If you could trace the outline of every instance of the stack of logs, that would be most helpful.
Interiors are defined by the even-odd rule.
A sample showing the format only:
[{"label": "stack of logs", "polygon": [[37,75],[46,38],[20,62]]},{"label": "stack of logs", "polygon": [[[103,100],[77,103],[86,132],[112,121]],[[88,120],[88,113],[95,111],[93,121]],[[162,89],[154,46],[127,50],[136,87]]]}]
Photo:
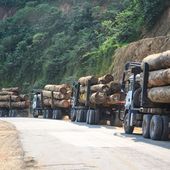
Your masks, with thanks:
[{"label": "stack of logs", "polygon": [[145,58],[144,59],[142,63],[142,68],[144,67],[144,63],[148,63],[149,67],[149,71],[148,88],[148,98],[154,103],[162,103],[169,104],[170,102],[170,51],[167,51],[162,53],[151,55]]},{"label": "stack of logs", "polygon": [[63,84],[59,85],[47,85],[45,86],[43,91],[42,92],[43,96],[43,100],[44,106],[54,108],[58,107],[61,108],[69,108],[70,106],[71,91],[71,87],[67,84]]},{"label": "stack of logs", "polygon": [[106,106],[110,105],[115,104],[119,101],[124,100],[124,96],[121,92],[121,85],[118,83],[113,81],[114,79],[112,75],[108,74],[98,78],[94,76],[81,77],[78,81],[80,84],[80,94],[79,103],[84,104],[86,103],[87,91],[87,86],[89,81],[90,85],[90,92],[89,101],[91,105],[99,105]]},{"label": "stack of logs", "polygon": [[8,108],[15,109],[13,108],[18,109],[26,109],[28,108],[30,103],[29,100],[29,96],[22,94],[20,94],[20,91],[18,87],[12,87],[10,88],[2,88],[0,92],[0,108],[3,108],[10,109]]}]

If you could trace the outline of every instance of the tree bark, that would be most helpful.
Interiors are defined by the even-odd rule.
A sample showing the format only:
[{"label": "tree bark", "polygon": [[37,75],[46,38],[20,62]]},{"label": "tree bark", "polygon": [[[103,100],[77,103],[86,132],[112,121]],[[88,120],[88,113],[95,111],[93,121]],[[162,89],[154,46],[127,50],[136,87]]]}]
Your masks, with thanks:
[{"label": "tree bark", "polygon": [[140,67],[144,68],[144,63],[148,63],[149,65],[149,70],[152,71],[157,70],[170,68],[170,50],[162,53],[160,53],[147,56],[149,57],[144,58],[142,62],[142,66]]},{"label": "tree bark", "polygon": [[121,84],[113,81],[108,84],[109,88],[109,90],[108,94],[110,95],[116,93],[120,93],[121,91]]},{"label": "tree bark", "polygon": [[21,101],[25,101],[29,100],[29,96],[24,94],[20,94],[19,96]]},{"label": "tree bark", "polygon": [[154,71],[150,72],[149,75],[148,83],[148,87],[158,87],[163,86],[170,85],[170,67],[169,69]]},{"label": "tree bark", "polygon": [[56,100],[52,101],[54,102],[53,104],[51,99],[44,99],[44,101],[43,101],[45,106],[52,107],[52,105],[55,107],[68,108],[70,107],[70,102],[67,100]]},{"label": "tree bark", "polygon": [[78,81],[81,85],[85,86],[89,83],[87,82],[90,81],[90,84],[93,85],[97,84],[98,82],[98,78],[97,78],[94,76],[87,76],[85,77],[81,77]]},{"label": "tree bark", "polygon": [[0,91],[0,95],[17,95],[19,93],[7,91]]},{"label": "tree bark", "polygon": [[[54,99],[60,100],[68,98],[67,95],[68,94],[64,94],[60,92],[53,92],[53,95]],[[43,90],[42,92],[44,97],[52,98],[52,91]]]},{"label": "tree bark", "polygon": [[125,94],[123,93],[116,93],[108,97],[107,104],[114,104],[118,102],[119,101],[124,101],[125,99]]},{"label": "tree bark", "polygon": [[12,87],[10,88],[2,88],[2,91],[17,92],[18,94],[19,90],[19,87]]},{"label": "tree bark", "polygon": [[2,95],[4,96],[0,96],[0,101],[10,101],[11,98],[11,101],[19,102],[20,101],[20,97],[19,96],[11,95],[13,96],[7,95]]},{"label": "tree bark", "polygon": [[67,89],[66,85],[62,84],[63,85],[46,85],[44,88],[44,90],[54,91],[57,92],[61,92],[62,94],[66,94],[67,93]]},{"label": "tree bark", "polygon": [[107,84],[115,79],[114,78],[111,74],[107,74],[103,76],[98,79],[98,83],[103,84]]},{"label": "tree bark", "polygon": [[170,86],[165,86],[161,87],[158,87],[152,88],[148,90],[148,98],[154,103],[166,103],[164,104],[168,103],[169,105],[170,101]]},{"label": "tree bark", "polygon": [[95,93],[93,93],[90,97],[90,102],[93,104],[105,104],[107,99],[107,95],[105,93],[97,92]]},{"label": "tree bark", "polygon": [[108,85],[102,84],[99,84],[91,86],[91,89],[92,93],[97,92],[108,92],[109,90],[109,89]]}]

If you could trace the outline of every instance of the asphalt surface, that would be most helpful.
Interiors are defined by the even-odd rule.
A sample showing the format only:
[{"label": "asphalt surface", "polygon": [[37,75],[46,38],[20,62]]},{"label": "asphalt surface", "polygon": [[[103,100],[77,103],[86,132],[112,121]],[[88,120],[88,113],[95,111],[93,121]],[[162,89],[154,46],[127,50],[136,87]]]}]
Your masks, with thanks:
[{"label": "asphalt surface", "polygon": [[33,157],[38,162],[41,169],[50,170],[170,170],[170,141],[166,142],[156,141],[145,139],[140,135],[125,135],[122,129],[108,126],[93,126],[65,121],[25,118],[4,118],[3,120],[7,121],[15,125],[20,134],[20,138],[27,156]]}]

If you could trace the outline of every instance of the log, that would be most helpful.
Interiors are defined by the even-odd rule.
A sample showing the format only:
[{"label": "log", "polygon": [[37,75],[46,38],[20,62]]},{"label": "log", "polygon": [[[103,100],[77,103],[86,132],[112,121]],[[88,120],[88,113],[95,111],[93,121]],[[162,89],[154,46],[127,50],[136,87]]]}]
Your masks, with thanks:
[{"label": "log", "polygon": [[160,70],[156,71],[153,71],[149,73],[148,86],[149,87],[157,87],[170,85],[170,67],[169,69]]},{"label": "log", "polygon": [[[25,109],[29,108],[30,102],[28,101],[25,101],[21,102],[11,102],[11,108],[24,109]],[[0,102],[0,108],[10,108],[10,103],[8,102]]]},{"label": "log", "polygon": [[162,103],[169,104],[170,102],[170,86],[164,86],[162,87],[155,87],[148,90],[148,98],[154,103]]},{"label": "log", "polygon": [[17,92],[18,94],[19,90],[19,87],[12,87],[10,88],[2,88],[2,91]]},{"label": "log", "polygon": [[108,85],[102,84],[96,84],[98,85],[94,85],[90,87],[92,92],[92,93],[97,92],[108,92],[109,90],[109,89]]},{"label": "log", "polygon": [[115,79],[114,78],[111,74],[107,74],[103,76],[98,79],[98,83],[101,84],[107,84]]},{"label": "log", "polygon": [[124,101],[125,99],[125,95],[122,91],[121,93],[116,93],[108,97],[107,102],[107,104],[114,104],[118,102],[119,101]]},{"label": "log", "polygon": [[90,102],[93,104],[102,104],[106,103],[107,97],[108,96],[104,93],[98,92],[94,93],[90,96]]},{"label": "log", "polygon": [[109,90],[108,94],[110,95],[116,93],[120,93],[121,91],[121,84],[113,81],[108,84],[109,88]]},{"label": "log", "polygon": [[19,93],[7,91],[0,91],[0,96],[3,95],[17,95]]},{"label": "log", "polygon": [[[64,94],[60,92],[53,92],[53,95],[54,99],[60,100],[65,99],[69,98],[68,97],[67,94]],[[52,98],[52,91],[43,90],[42,92],[44,97]]]},{"label": "log", "polygon": [[84,86],[80,85],[80,93],[84,93],[87,92],[87,86]]},{"label": "log", "polygon": [[97,78],[94,76],[87,76],[85,77],[81,77],[78,81],[81,85],[85,86],[89,83],[87,82],[90,81],[90,84],[93,85],[97,84],[98,82],[98,78]]},{"label": "log", "polygon": [[0,96],[0,101],[10,101],[11,98],[11,101],[19,102],[20,101],[20,97],[19,96],[11,95],[13,96],[7,95],[2,95],[4,96]]},{"label": "log", "polygon": [[19,95],[21,101],[25,101],[29,100],[29,96],[24,94],[20,94],[22,95]]},{"label": "log", "polygon": [[[69,108],[70,106],[70,102],[67,100],[53,100],[53,106],[56,107],[65,108]],[[50,99],[44,99],[43,104],[44,102],[44,105],[48,107],[52,107],[52,100]]]},{"label": "log", "polygon": [[152,71],[157,70],[170,68],[170,50],[162,53],[161,53],[150,55],[147,57],[143,59],[141,67],[142,67],[143,70],[144,67],[144,63],[148,63],[149,65],[149,70]]},{"label": "log", "polygon": [[60,92],[64,94],[68,93],[67,92],[67,89],[65,85],[61,84],[63,85],[47,85],[43,88],[46,90],[51,91]]},{"label": "log", "polygon": [[[109,91],[109,89],[108,85],[104,84],[96,84],[98,85],[94,85],[90,86],[90,89],[92,93],[97,92],[105,92]],[[87,91],[87,86],[82,86],[81,84],[80,89],[80,93],[86,93]]]}]

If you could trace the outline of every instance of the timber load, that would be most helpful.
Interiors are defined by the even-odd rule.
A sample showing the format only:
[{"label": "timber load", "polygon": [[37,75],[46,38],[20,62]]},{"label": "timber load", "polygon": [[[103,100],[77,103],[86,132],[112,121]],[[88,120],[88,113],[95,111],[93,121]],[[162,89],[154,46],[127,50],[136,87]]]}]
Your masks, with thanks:
[{"label": "timber load", "polygon": [[61,108],[69,108],[71,104],[70,105],[70,101],[72,90],[69,84],[65,84],[57,85],[53,84],[55,85],[46,85],[42,91],[43,99],[43,103],[45,107],[58,108],[58,107]]},{"label": "timber load", "polygon": [[170,104],[170,51],[167,51],[162,53],[151,55],[143,59],[142,64],[142,70],[144,66],[144,63],[146,63],[149,65],[149,69],[148,88],[148,98],[149,98],[151,102],[155,103],[166,104]]},{"label": "timber load", "polygon": [[[115,104],[121,101],[124,101],[125,97],[125,95],[122,95],[121,89],[121,85],[118,83],[113,81],[113,76],[109,74],[108,74],[101,77],[97,78],[93,76],[81,77],[78,82],[80,83],[80,92],[79,103],[83,105],[85,104],[87,100],[86,99],[88,95],[87,96],[88,87],[87,87],[88,85],[90,89],[89,100],[89,104],[92,105],[100,105],[107,106]],[[89,85],[88,83],[89,81]]]},{"label": "timber load", "polygon": [[20,91],[18,87],[12,87],[8,88],[2,88],[0,91],[0,108],[11,109],[25,109],[29,108],[30,103],[29,100],[29,96],[24,94],[20,94]]}]

